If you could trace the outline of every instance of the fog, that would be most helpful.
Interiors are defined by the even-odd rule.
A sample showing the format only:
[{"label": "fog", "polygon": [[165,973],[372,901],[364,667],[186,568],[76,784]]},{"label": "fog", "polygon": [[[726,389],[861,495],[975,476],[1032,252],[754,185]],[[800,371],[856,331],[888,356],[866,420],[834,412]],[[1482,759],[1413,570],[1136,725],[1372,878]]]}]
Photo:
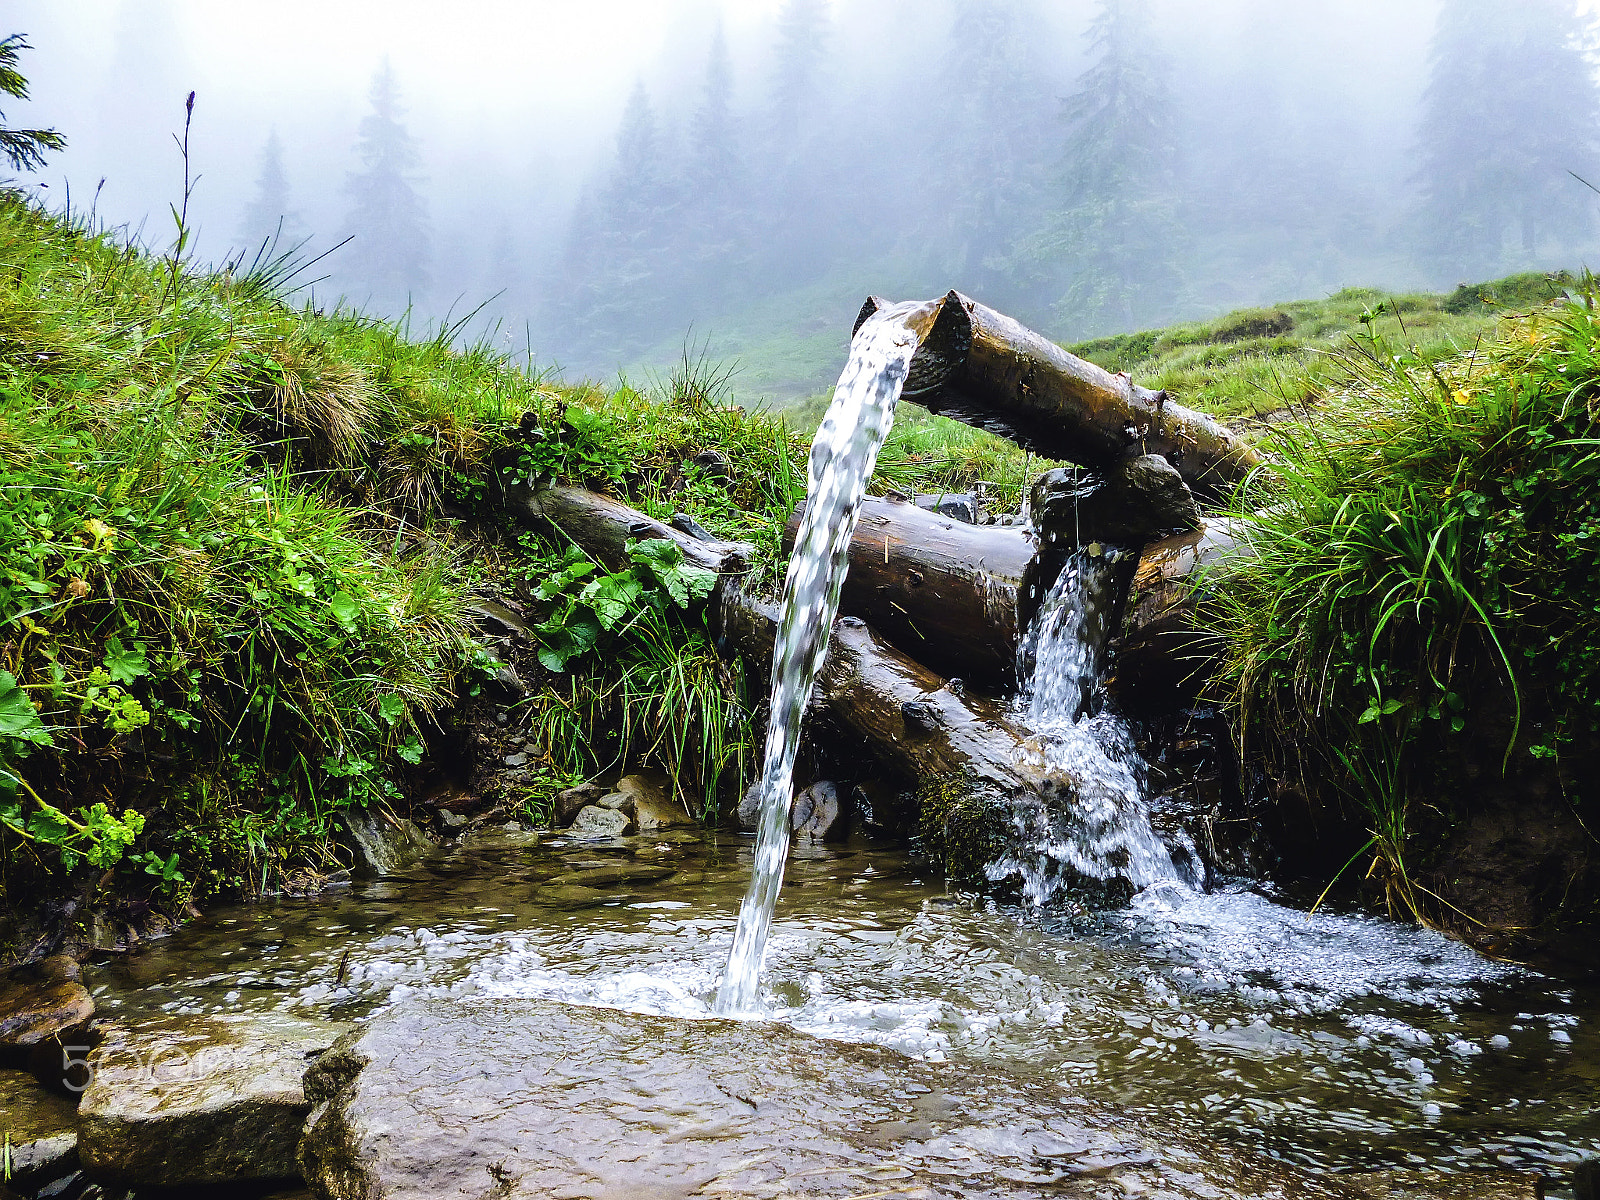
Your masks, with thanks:
[{"label": "fog", "polygon": [[164,246],[184,187],[184,163],[173,140],[195,91],[190,158],[196,254],[216,263],[282,229],[309,256],[351,239],[314,267],[316,303],[349,302],[425,326],[478,311],[469,327],[575,377],[663,363],[688,341],[751,363],[745,387],[783,397],[818,387],[863,295],[970,292],[1065,341],[1359,286],[1438,289],[1527,269],[1578,268],[1594,257],[1598,197],[1570,173],[1600,182],[1590,13],[1564,0],[899,0],[464,0],[451,6],[371,0],[12,0],[6,30],[28,34],[31,101],[6,107],[9,123],[57,127],[70,142],[32,181],[42,197]]}]

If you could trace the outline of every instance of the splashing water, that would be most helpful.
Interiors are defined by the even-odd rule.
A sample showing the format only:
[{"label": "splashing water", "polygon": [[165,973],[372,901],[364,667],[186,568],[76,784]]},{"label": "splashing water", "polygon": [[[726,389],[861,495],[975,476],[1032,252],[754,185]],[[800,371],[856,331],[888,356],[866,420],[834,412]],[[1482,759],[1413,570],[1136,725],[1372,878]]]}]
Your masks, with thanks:
[{"label": "splashing water", "polygon": [[1014,707],[1018,720],[1033,736],[1023,752],[1027,763],[1044,781],[1065,778],[1066,787],[1042,787],[1038,795],[1020,801],[1013,810],[1011,849],[986,869],[991,881],[1020,876],[1027,900],[1040,907],[1075,877],[1106,880],[1122,876],[1138,890],[1165,885],[1200,887],[1201,880],[1175,866],[1172,854],[1153,831],[1144,799],[1146,769],[1127,726],[1110,711],[1093,712],[1102,651],[1116,605],[1118,549],[1078,549],[1069,559],[1035,617],[1019,649],[1019,676],[1025,681]]},{"label": "splashing water", "polygon": [[905,303],[882,309],[862,324],[852,341],[850,357],[836,387],[833,401],[813,441],[808,467],[808,498],[789,563],[775,648],[755,861],[750,887],[742,903],[733,944],[716,1003],[717,1012],[734,1013],[752,1010],[758,998],[760,969],[788,849],[793,769],[803,713],[824,657],[848,566],[848,551],[866,485],[893,420],[894,409],[919,341],[904,319],[919,306]]}]

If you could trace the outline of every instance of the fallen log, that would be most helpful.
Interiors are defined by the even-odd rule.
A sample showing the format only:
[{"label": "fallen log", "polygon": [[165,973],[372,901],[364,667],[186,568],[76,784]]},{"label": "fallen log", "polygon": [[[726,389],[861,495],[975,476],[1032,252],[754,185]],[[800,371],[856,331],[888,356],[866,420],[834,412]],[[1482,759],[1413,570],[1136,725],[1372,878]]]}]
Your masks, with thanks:
[{"label": "fallen log", "polygon": [[630,562],[626,549],[628,541],[666,539],[680,546],[689,565],[724,575],[740,576],[748,572],[755,550],[747,543],[700,539],[660,522],[618,500],[579,487],[556,485],[539,489],[520,486],[507,490],[506,509],[551,533],[570,539],[610,570],[620,570]]},{"label": "fallen log", "polygon": [[[880,768],[904,788],[902,803],[876,813],[893,832],[920,833],[928,849],[942,859],[948,874],[972,878],[1000,854],[1008,814],[1018,796],[1038,794],[1040,782],[1030,770],[1024,748],[1028,734],[1013,725],[997,704],[953,691],[948,682],[888,643],[859,618],[846,616],[835,622],[825,662],[818,674],[807,717],[859,743]],[[764,675],[769,674],[778,618],[778,605],[750,596],[737,586],[725,589],[715,613],[719,651],[742,658]]]},{"label": "fallen log", "polygon": [[[1255,451],[1211,418],[1173,402],[1164,391],[1152,391],[1071,354],[1020,323],[952,290],[933,315],[902,395],[938,414],[996,433],[1041,456],[1099,468],[1107,466],[1131,452],[1165,456],[1190,487],[1214,497],[1226,493],[1261,462]],[[887,302],[870,296],[856,325]]]},{"label": "fallen log", "polygon": [[1228,556],[1249,552],[1240,544],[1237,530],[1228,520],[1209,519],[1198,529],[1147,545],[1136,568],[1120,634],[1111,642],[1113,669],[1104,685],[1123,710],[1140,715],[1170,712],[1191,703],[1211,677],[1222,649],[1219,637],[1195,623],[1196,594],[1206,572]]},{"label": "fallen log", "polygon": [[[850,567],[841,596],[840,614],[864,619],[893,645],[940,674],[984,686],[1007,689],[1015,686],[1018,633],[1019,590],[1035,549],[1022,527],[974,526],[898,500],[869,497],[863,501],[861,515],[849,549]],[[784,550],[790,552],[804,507],[802,503],[786,522]]]}]

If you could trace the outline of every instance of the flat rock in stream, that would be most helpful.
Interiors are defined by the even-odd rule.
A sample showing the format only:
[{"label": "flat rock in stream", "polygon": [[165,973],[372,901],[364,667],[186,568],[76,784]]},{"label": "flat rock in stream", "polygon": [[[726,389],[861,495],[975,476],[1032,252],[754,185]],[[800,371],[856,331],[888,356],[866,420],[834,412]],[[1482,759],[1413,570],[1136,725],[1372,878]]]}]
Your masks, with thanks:
[{"label": "flat rock in stream", "polygon": [[604,838],[624,836],[633,826],[633,821],[625,812],[592,804],[579,810],[569,830],[572,835],[581,838]]},{"label": "flat rock in stream", "polygon": [[1433,1171],[1392,1170],[1343,1175],[1338,1178],[1363,1200],[1541,1200],[1543,1192],[1538,1172],[1522,1171],[1484,1171],[1445,1176]]},{"label": "flat rock in stream", "polygon": [[630,883],[647,883],[667,878],[675,873],[676,867],[630,862],[621,862],[591,868],[564,872],[546,880],[546,887],[575,886],[595,889],[616,887]]},{"label": "flat rock in stream", "polygon": [[349,1026],[263,1014],[246,1020],[175,1018],[133,1027],[107,1026],[104,1039],[91,1055],[92,1080],[81,1102],[79,1153],[86,1171],[97,1180],[146,1186],[177,1187],[287,1178],[297,1175],[296,1148],[309,1107],[301,1083],[306,1067]]},{"label": "flat rock in stream", "polygon": [[93,1000],[81,983],[79,963],[69,955],[56,955],[17,969],[0,983],[0,1062],[22,1062],[34,1046],[57,1039],[82,1026],[95,1014]]},{"label": "flat rock in stream", "polygon": [[32,1191],[75,1170],[77,1165],[77,1116],[75,1104],[46,1090],[29,1074],[18,1071],[0,1071],[0,1134],[8,1138],[10,1154],[10,1186],[25,1191]]},{"label": "flat rock in stream", "polygon": [[1126,1124],[1056,1087],[965,1065],[958,1072],[875,1048],[814,1039],[768,1022],[684,1021],[541,1001],[476,999],[395,1006],[342,1039],[306,1075],[306,1094],[315,1104],[300,1151],[304,1177],[318,1195],[338,1200],[419,1200],[491,1196],[501,1200],[728,1195],[982,1197],[1139,1195],[1148,1198],[1349,1197],[1335,1185],[1299,1178],[1281,1166],[1195,1151],[1157,1130]]}]

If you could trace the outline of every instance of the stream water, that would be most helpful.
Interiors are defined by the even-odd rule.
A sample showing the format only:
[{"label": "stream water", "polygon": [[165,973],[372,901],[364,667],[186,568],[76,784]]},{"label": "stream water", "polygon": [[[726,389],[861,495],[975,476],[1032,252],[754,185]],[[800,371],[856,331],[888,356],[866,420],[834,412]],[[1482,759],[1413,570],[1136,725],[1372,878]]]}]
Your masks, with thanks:
[{"label": "stream water", "polygon": [[[1536,1167],[1557,1180],[1600,1145],[1600,994],[1493,962],[1430,932],[1363,917],[1294,911],[1241,884],[1202,893],[1165,887],[1145,891],[1127,908],[1063,919],[948,892],[935,869],[902,849],[859,840],[839,846],[796,844],[766,956],[770,1019],[822,1037],[887,1046],[947,1066],[954,1088],[966,1063],[1061,1087],[1207,1139],[1236,1143],[1319,1171],[1417,1165],[1446,1172],[1493,1166]],[[91,984],[104,1016],[134,1020],[163,1013],[228,1014],[268,1011],[346,1018],[424,998],[537,997],[690,1018],[709,1018],[755,852],[749,837],[677,832],[593,844],[498,831],[452,850],[406,875],[320,896],[212,912],[135,956],[100,967]]]}]

